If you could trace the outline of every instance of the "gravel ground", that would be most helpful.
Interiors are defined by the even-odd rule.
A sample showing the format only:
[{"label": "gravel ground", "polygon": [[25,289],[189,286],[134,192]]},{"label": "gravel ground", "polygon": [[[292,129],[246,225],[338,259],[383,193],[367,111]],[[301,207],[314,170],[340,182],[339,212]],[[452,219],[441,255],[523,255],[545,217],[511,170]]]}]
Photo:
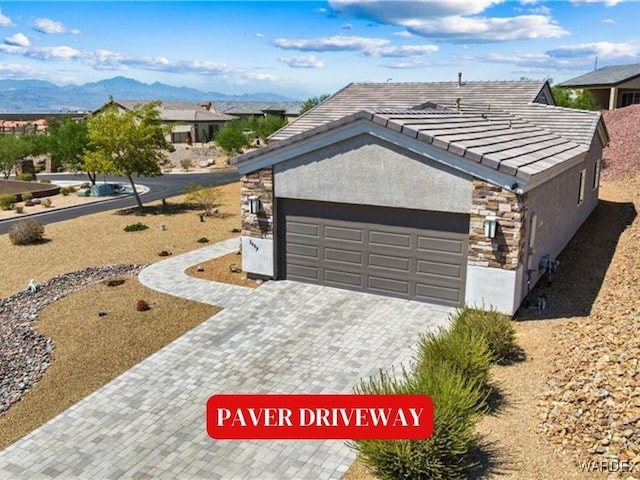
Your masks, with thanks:
[{"label": "gravel ground", "polygon": [[[193,277],[252,288],[257,288],[260,284],[254,280],[248,279],[245,273],[238,269],[242,266],[242,257],[236,253],[232,253],[188,268],[185,273]],[[197,271],[200,267],[203,271]]]},{"label": "gravel ground", "polygon": [[632,105],[627,107],[609,111],[602,111],[606,126],[611,138],[610,145],[604,149],[604,163],[605,167],[602,171],[602,180],[614,180],[640,172],[640,150],[638,146],[640,139],[640,105]]}]

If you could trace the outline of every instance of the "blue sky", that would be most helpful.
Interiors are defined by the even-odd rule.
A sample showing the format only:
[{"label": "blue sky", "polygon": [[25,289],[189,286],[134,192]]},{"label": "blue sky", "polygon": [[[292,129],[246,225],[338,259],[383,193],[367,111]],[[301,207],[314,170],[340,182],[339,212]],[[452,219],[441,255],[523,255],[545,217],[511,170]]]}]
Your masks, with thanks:
[{"label": "blue sky", "polygon": [[157,82],[227,93],[274,92],[297,98],[333,92],[350,82],[419,81],[454,81],[462,71],[466,80],[497,80],[552,77],[556,83],[593,69],[597,57],[599,67],[624,63],[640,63],[640,3],[620,0],[520,1],[482,0],[332,0],[321,2],[302,1],[96,2],[0,2],[0,78],[48,80],[58,84],[83,83],[121,75],[149,83]]}]

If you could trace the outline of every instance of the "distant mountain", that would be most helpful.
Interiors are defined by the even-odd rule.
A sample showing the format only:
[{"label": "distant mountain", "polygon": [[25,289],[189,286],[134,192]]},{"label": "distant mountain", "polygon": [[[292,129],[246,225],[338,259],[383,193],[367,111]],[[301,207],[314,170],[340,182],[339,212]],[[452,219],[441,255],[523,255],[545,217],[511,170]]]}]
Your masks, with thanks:
[{"label": "distant mountain", "polygon": [[58,86],[50,82],[37,80],[0,80],[0,112],[53,112],[97,109],[107,101],[110,95],[117,99],[130,100],[154,100],[199,102],[204,101],[295,101],[295,99],[272,93],[258,93],[235,95],[229,95],[213,91],[207,92],[185,87],[176,87],[158,82],[147,84],[128,78],[120,76],[78,86],[76,85]]}]

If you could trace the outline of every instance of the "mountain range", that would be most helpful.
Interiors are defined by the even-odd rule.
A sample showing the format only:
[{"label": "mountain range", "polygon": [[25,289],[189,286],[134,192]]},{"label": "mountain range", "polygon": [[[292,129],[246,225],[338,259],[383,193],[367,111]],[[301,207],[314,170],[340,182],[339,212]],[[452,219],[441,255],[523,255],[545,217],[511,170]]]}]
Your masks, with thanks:
[{"label": "mountain range", "polygon": [[259,93],[231,95],[213,91],[208,92],[186,87],[177,87],[157,82],[148,84],[129,78],[119,76],[113,78],[85,84],[59,86],[49,82],[40,80],[0,80],[0,112],[48,112],[87,111],[95,110],[106,102],[110,96],[117,99],[130,100],[156,100],[198,102],[203,101],[271,101],[275,102],[296,100],[281,95],[270,93]]}]

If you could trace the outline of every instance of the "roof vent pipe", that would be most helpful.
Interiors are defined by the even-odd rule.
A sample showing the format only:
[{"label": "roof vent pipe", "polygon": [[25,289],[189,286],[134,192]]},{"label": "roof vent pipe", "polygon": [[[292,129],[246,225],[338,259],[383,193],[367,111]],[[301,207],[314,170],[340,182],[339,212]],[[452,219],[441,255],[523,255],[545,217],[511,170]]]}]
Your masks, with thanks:
[{"label": "roof vent pipe", "polygon": [[461,100],[462,99],[458,98],[457,97],[456,102],[457,111],[460,112],[460,108]]},{"label": "roof vent pipe", "polygon": [[460,71],[458,74],[458,87],[461,87],[462,85],[462,74]]}]

